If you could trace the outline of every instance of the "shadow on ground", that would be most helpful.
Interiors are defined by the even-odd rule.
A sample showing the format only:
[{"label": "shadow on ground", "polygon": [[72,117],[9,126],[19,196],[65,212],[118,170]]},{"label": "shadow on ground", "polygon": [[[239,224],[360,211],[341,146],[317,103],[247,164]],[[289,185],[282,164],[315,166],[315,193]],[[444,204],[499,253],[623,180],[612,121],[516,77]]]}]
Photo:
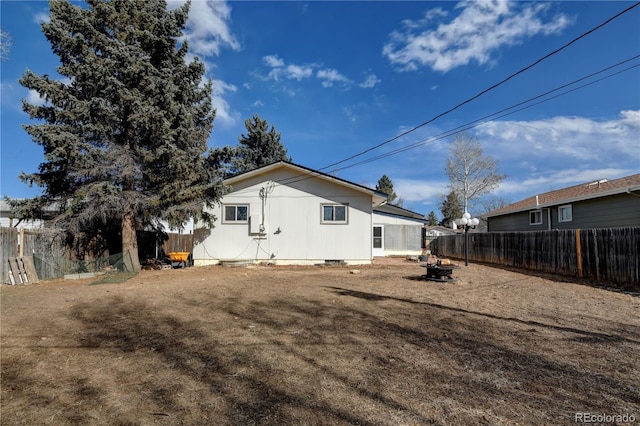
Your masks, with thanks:
[{"label": "shadow on ground", "polygon": [[[619,334],[608,334],[498,316],[327,285],[327,298],[281,297],[263,302],[230,298],[201,300],[188,295],[178,299],[170,312],[140,301],[117,296],[74,306],[69,314],[78,327],[62,358],[45,362],[76,365],[76,369],[53,371],[50,376],[33,376],[28,365],[45,361],[32,357],[26,360],[6,359],[2,362],[3,385],[26,396],[27,405],[11,410],[38,407],[54,424],[360,424],[572,424],[574,412],[610,413],[614,406],[616,411],[638,413],[640,382],[632,355],[638,348],[638,343]],[[604,359],[608,350],[629,353],[629,361],[612,367]],[[69,373],[84,365],[88,368],[83,374]]]}]

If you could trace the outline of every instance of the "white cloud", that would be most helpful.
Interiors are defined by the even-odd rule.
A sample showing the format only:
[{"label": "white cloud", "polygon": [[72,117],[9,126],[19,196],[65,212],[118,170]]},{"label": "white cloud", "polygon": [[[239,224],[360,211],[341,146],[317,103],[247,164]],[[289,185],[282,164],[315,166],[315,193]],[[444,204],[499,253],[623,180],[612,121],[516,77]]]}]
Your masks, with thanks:
[{"label": "white cloud", "polygon": [[[217,65],[208,58],[218,56],[222,48],[229,48],[236,51],[242,48],[230,29],[231,15],[231,9],[226,1],[198,0],[191,2],[188,19],[184,33],[184,37],[188,40],[189,50],[185,60],[190,63],[196,55],[203,61],[207,73]],[[212,104],[216,110],[216,122],[225,125],[233,125],[238,121],[240,114],[232,109],[224,96],[227,92],[237,92],[237,87],[220,80],[213,80]],[[185,0],[168,0],[168,9],[175,9],[185,4]]]},{"label": "white cloud", "polygon": [[224,98],[223,95],[228,92],[236,92],[237,88],[235,85],[227,83],[221,80],[213,80],[213,88],[212,103],[216,111],[216,123],[220,123],[224,125],[232,126],[236,124],[240,117],[239,113],[231,109],[228,103]]},{"label": "white cloud", "polygon": [[291,79],[299,81],[313,76],[314,69],[314,65],[300,65],[290,64],[285,66],[285,62],[276,55],[267,55],[262,58],[264,63],[271,69],[266,77],[259,77],[265,80],[271,80],[278,81],[283,78],[287,79]]},{"label": "white cloud", "polygon": [[34,105],[39,106],[45,105],[47,101],[46,100],[45,98],[40,96],[40,95],[37,91],[30,89],[27,94],[26,101],[30,104]]},{"label": "white cloud", "polygon": [[493,0],[486,1],[460,2],[455,9],[461,9],[460,14],[447,23],[440,23],[434,30],[432,20],[439,18],[444,18],[447,14],[439,8],[428,11],[423,19],[416,21],[404,20],[404,31],[394,31],[390,36],[390,41],[383,46],[383,54],[393,63],[399,65],[406,70],[415,70],[422,66],[427,66],[436,71],[446,72],[456,67],[466,65],[473,61],[483,65],[493,60],[492,56],[500,47],[521,44],[524,39],[540,34],[549,35],[559,32],[570,24],[570,19],[561,14],[552,17],[550,21],[544,23],[541,16],[549,9],[548,4],[524,4]]},{"label": "white cloud", "polygon": [[375,74],[369,74],[365,79],[359,86],[359,87],[364,88],[372,88],[376,86],[377,84],[381,82],[381,80],[377,78]]},{"label": "white cloud", "polygon": [[310,78],[313,74],[313,68],[310,66],[288,65],[285,69],[285,76],[290,79],[294,79],[299,81],[305,78]]},{"label": "white cloud", "polygon": [[348,78],[341,74],[335,69],[321,69],[323,70],[318,70],[316,75],[322,82],[322,87],[331,87],[335,83],[340,83],[349,84],[352,82]]},{"label": "white cloud", "polygon": [[346,106],[342,108],[344,113],[345,114],[350,122],[356,122],[358,117],[355,113],[354,111],[354,107]]},{"label": "white cloud", "polygon": [[45,23],[49,23],[50,21],[50,17],[49,13],[45,12],[40,12],[35,14],[33,18],[34,22],[40,24]]},{"label": "white cloud", "polygon": [[620,162],[632,160],[640,161],[640,111],[621,111],[619,119],[597,120],[581,117],[560,116],[543,120],[521,121],[495,121],[477,127],[475,131],[481,141],[491,152],[503,159],[520,159],[524,156],[530,159],[537,159],[591,162]]},{"label": "white cloud", "polygon": [[[615,118],[598,120],[582,117],[560,116],[542,120],[520,121],[496,121],[475,128],[473,134],[483,146],[485,153],[498,159],[500,172],[508,175],[493,193],[514,202],[540,193],[602,179],[613,179],[640,173],[640,110],[623,110]],[[396,156],[391,164],[403,164],[405,169],[388,170],[390,166],[385,166],[386,173],[392,176],[395,192],[408,203],[424,205],[431,209],[438,210],[441,195],[448,193],[447,182],[443,169],[450,146],[450,139],[437,141]],[[424,164],[425,180],[408,175],[421,160]],[[427,134],[415,136],[416,141],[429,139]],[[438,172],[443,177],[438,181]],[[398,133],[407,129],[399,128]]]},{"label": "white cloud", "polygon": [[[192,53],[205,57],[214,55],[218,56],[222,48],[225,47],[235,50],[240,50],[240,44],[232,33],[229,25],[231,18],[231,9],[226,1],[198,0],[191,3],[185,34],[189,44],[189,48]],[[169,1],[169,7],[173,9],[178,7],[185,3],[184,1]]]},{"label": "white cloud", "polygon": [[[271,69],[265,77],[255,73],[257,79],[279,81],[282,79],[301,81],[310,78],[314,76],[321,81],[323,87],[331,87],[338,83],[344,86],[351,86],[354,82],[334,68],[320,68],[320,65],[315,63],[302,65],[296,64],[286,64],[284,60],[277,55],[273,54],[262,57],[263,63]],[[375,75],[371,74],[361,87],[373,87],[379,80],[376,79]],[[372,86],[362,86],[366,83]]]},{"label": "white cloud", "polygon": [[424,180],[397,178],[393,180],[394,191],[406,201],[409,202],[414,202],[419,201],[423,204],[432,204],[437,203],[442,195],[449,191],[447,190],[448,181],[431,180]]},{"label": "white cloud", "polygon": [[621,118],[620,122],[631,127],[636,128],[640,128],[640,110],[636,111],[630,110],[625,110],[620,112]]},{"label": "white cloud", "polygon": [[277,56],[278,55],[268,55],[263,57],[263,61],[264,61],[266,65],[276,68],[276,67],[280,67],[284,66],[284,61]]}]

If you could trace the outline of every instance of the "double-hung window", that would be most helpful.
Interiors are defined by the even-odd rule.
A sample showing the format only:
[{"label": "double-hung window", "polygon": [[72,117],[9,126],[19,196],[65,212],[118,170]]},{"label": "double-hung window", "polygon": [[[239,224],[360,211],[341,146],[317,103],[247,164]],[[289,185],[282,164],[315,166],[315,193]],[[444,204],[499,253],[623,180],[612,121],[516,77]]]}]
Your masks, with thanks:
[{"label": "double-hung window", "polygon": [[561,222],[568,222],[572,221],[572,205],[564,205],[558,207],[558,221]]},{"label": "double-hung window", "polygon": [[340,204],[322,204],[322,218],[321,223],[340,224],[346,224],[348,221],[348,205]]},{"label": "double-hung window", "polygon": [[248,223],[248,216],[249,206],[245,204],[239,204],[235,205],[224,205],[224,223]]},{"label": "double-hung window", "polygon": [[530,225],[539,225],[543,223],[542,218],[542,210],[535,210],[529,212],[530,218]]}]

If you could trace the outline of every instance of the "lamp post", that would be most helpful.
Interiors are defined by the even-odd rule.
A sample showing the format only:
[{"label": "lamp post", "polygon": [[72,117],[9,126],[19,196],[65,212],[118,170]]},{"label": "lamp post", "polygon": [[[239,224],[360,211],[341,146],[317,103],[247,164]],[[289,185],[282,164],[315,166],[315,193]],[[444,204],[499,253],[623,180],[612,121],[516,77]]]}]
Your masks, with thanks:
[{"label": "lamp post", "polygon": [[461,218],[454,221],[458,227],[463,227],[465,235],[465,266],[468,266],[468,233],[469,229],[475,228],[479,223],[479,219],[470,217],[472,216],[466,211]]}]

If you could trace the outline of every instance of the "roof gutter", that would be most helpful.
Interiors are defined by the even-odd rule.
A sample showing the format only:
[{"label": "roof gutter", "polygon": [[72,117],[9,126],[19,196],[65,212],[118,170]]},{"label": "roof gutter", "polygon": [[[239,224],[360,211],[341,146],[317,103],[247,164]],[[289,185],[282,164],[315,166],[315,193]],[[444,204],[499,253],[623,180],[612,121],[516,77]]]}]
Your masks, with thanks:
[{"label": "roof gutter", "polygon": [[[640,195],[636,194],[632,191],[635,191],[630,188],[632,187],[630,187],[626,189],[626,193],[630,195],[632,195],[636,197],[640,198]],[[636,188],[635,190],[637,190]]]}]

